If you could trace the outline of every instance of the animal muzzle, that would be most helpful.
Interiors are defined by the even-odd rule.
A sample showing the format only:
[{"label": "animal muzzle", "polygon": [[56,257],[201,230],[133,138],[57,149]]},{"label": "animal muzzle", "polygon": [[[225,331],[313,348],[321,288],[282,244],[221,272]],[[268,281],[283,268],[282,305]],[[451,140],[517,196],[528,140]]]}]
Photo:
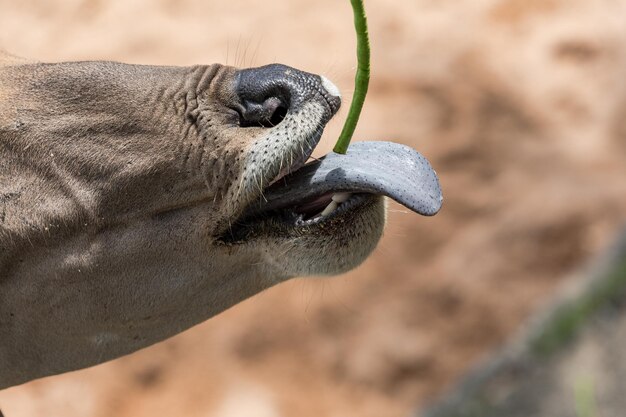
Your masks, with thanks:
[{"label": "animal muzzle", "polygon": [[239,70],[235,76],[235,92],[239,99],[236,109],[240,117],[240,126],[245,127],[255,126],[272,127],[277,125],[290,113],[296,113],[307,102],[316,101],[320,103],[327,113],[325,119],[329,120],[338,110],[341,104],[341,99],[337,88],[325,78],[317,75],[297,70],[288,66],[277,64],[272,64],[262,67]]}]

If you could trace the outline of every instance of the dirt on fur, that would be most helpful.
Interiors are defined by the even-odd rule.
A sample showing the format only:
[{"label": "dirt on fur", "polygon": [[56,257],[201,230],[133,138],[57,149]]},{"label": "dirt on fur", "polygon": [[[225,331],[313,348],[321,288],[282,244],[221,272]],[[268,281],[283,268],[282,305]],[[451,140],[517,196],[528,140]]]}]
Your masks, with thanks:
[{"label": "dirt on fur", "polygon": [[[526,317],[551,294],[562,278],[611,241],[626,217],[626,0],[446,0],[367,0],[373,49],[371,90],[354,140],[391,140],[411,145],[428,157],[439,174],[445,196],[443,212],[433,218],[418,217],[391,203],[386,235],[374,255],[360,268],[340,278],[299,279],[277,286],[168,341],[102,366],[38,381],[0,392],[0,404],[7,417],[50,416],[136,417],[162,415],[233,417],[323,416],[402,417],[437,397],[473,364],[515,332]],[[178,0],[46,0],[0,0],[0,45],[12,53],[47,61],[109,59],[134,63],[183,65],[217,62],[248,66],[279,62],[328,76],[340,86],[348,104],[353,87],[354,39],[349,2],[289,0],[271,2]],[[348,105],[329,127],[316,155],[328,153],[339,133]]]}]

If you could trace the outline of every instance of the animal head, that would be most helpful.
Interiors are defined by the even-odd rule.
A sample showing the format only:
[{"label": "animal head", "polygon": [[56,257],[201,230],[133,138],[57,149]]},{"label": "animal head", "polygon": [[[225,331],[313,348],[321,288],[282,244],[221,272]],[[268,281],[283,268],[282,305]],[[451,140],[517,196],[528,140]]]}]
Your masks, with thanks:
[{"label": "animal head", "polygon": [[244,70],[220,65],[181,68],[128,65],[108,62],[88,62],[49,64],[26,62],[0,55],[0,306],[0,388],[44,376],[89,366],[135,351],[180,332],[277,283],[296,276],[337,274],[355,267],[371,253],[380,238],[385,221],[384,194],[425,215],[435,214],[442,202],[436,176],[424,158],[411,149],[387,143],[356,143],[345,157],[331,154],[305,165],[329,121],[341,106],[338,90],[328,79],[279,64]]},{"label": "animal head", "polygon": [[[325,78],[281,65],[240,70],[220,65],[182,69],[176,68],[136,67],[110,63],[69,63],[65,64],[32,64],[4,69],[4,89],[10,92],[3,104],[4,137],[11,135],[14,151],[24,149],[51,178],[54,171],[63,171],[61,177],[43,179],[61,187],[64,181],[71,181],[81,188],[80,193],[89,195],[85,202],[74,201],[91,223],[125,222],[202,205],[207,217],[197,226],[206,233],[205,245],[258,254],[275,273],[284,276],[339,273],[356,266],[375,247],[385,219],[381,198],[371,198],[354,208],[316,222],[292,223],[270,216],[253,224],[248,221],[243,231],[240,224],[247,207],[257,201],[262,201],[266,187],[305,164],[321,137],[324,127],[337,111],[341,102],[337,88]],[[301,213],[307,219],[324,209],[319,204]],[[308,201],[294,201],[291,209],[304,205]],[[28,106],[12,106],[17,99]]]}]

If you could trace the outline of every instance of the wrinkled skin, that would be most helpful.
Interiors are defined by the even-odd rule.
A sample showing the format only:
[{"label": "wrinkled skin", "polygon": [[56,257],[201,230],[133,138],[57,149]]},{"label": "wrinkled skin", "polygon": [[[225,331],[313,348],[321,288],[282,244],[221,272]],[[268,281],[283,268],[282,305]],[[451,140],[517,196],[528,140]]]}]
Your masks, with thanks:
[{"label": "wrinkled skin", "polygon": [[[326,124],[340,106],[327,80],[280,65],[244,71],[220,65],[183,68],[138,66],[107,62],[46,64],[26,62],[0,53],[0,389],[34,379],[94,365],[138,350],[176,334],[277,283],[296,276],[340,273],[359,265],[376,246],[385,223],[382,197],[373,197],[359,207],[316,226],[293,228],[260,218],[255,229],[237,242],[225,242],[222,238],[248,205],[260,198],[270,182],[306,160]],[[281,106],[287,109],[284,119],[267,122]]]}]

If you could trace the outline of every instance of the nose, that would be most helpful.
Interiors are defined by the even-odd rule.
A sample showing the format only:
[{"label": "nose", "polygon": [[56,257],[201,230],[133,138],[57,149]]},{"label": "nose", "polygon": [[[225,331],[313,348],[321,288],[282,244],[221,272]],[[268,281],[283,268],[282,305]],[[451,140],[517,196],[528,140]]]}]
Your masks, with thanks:
[{"label": "nose", "polygon": [[241,70],[237,73],[235,90],[239,100],[238,110],[240,117],[240,126],[245,127],[255,126],[272,127],[277,125],[291,112],[295,112],[308,102],[315,101],[322,105],[329,118],[336,113],[340,105],[341,101],[337,88],[324,77],[302,71],[280,64],[272,64],[266,66]]}]

